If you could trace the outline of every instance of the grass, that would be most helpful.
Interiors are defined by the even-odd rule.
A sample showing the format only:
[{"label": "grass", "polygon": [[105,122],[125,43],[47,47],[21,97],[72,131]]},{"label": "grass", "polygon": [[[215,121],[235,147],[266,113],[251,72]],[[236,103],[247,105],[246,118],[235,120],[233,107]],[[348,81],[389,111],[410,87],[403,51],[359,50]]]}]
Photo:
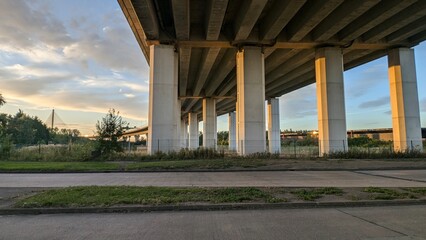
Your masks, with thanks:
[{"label": "grass", "polygon": [[113,186],[83,186],[81,187],[71,187],[47,190],[17,201],[14,206],[20,208],[59,207],[102,207],[128,205],[168,205],[191,204],[203,204],[208,203],[212,204],[227,203],[276,203],[297,201],[297,200],[321,202],[320,198],[327,195],[332,195],[339,201],[382,200],[405,199],[421,199],[426,200],[426,188],[380,188],[376,187],[360,188],[338,188],[334,187],[312,188],[253,187],[161,187]]},{"label": "grass", "polygon": [[336,195],[338,196],[343,194],[344,193],[342,189],[337,188],[333,187],[327,187],[323,188],[305,189],[299,189],[291,191],[291,193],[295,195],[300,199],[307,201],[313,201],[322,197],[325,195]]},{"label": "grass", "polygon": [[[0,171],[5,172],[15,172],[19,171],[28,172],[69,172],[76,171],[80,172],[89,171],[150,171],[173,170],[199,170],[206,169],[210,170],[219,169],[254,169],[265,166],[270,169],[288,169],[327,168],[331,169],[336,168],[345,168],[354,169],[357,160],[327,160],[323,159],[307,160],[273,159],[262,159],[235,157],[221,159],[203,159],[181,160],[158,160],[132,161],[90,161],[72,162],[62,161],[58,162],[30,161],[0,161]],[[412,160],[397,163],[392,165],[393,167],[398,166],[411,166],[424,167],[426,163],[425,159],[410,159]],[[365,161],[357,165],[360,168],[371,167],[379,168],[388,166],[386,161],[396,161],[388,159],[389,160],[380,160],[376,163],[373,161],[369,162]],[[425,162],[411,165],[409,162]]]},{"label": "grass", "polygon": [[78,172],[97,171],[108,171],[123,170],[127,171],[148,170],[163,170],[186,169],[213,169],[242,168],[253,168],[268,165],[264,160],[252,159],[216,159],[212,160],[208,159],[203,159],[201,160],[171,160],[153,161],[129,163],[123,162],[120,163],[116,162],[22,162],[0,161],[0,171],[7,172],[15,172],[19,171],[28,172],[63,172],[74,171]]},{"label": "grass", "polygon": [[126,170],[145,170],[168,169],[225,169],[234,167],[249,168],[253,168],[268,165],[265,161],[258,159],[204,159],[200,160],[168,160],[147,162],[143,162],[131,163],[126,166]]},{"label": "grass", "polygon": [[0,171],[11,172],[17,171],[28,172],[64,172],[71,171],[75,172],[96,171],[104,171],[119,170],[121,165],[117,163],[101,162],[0,162]]},{"label": "grass", "polygon": [[324,155],[324,158],[329,159],[424,159],[426,156],[426,152],[418,151],[417,150],[400,152],[396,152],[390,149],[383,148],[378,151],[371,151],[365,148],[356,147],[352,148],[350,147],[349,151],[343,152],[334,152]]},{"label": "grass", "polygon": [[22,162],[31,161],[50,162],[59,161],[63,162],[82,161],[89,161],[91,158],[91,153],[93,149],[93,143],[86,143],[84,144],[62,145],[44,145],[24,147],[17,149],[12,150],[9,156],[1,156],[2,159],[10,161],[24,161]]},{"label": "grass", "polygon": [[426,196],[426,188],[403,188],[403,190],[416,194],[418,194],[422,196]]},{"label": "grass", "polygon": [[[378,187],[368,187],[363,190],[363,191],[371,194],[370,197],[373,200],[384,200],[405,199],[413,199],[417,198],[415,195],[409,192],[402,192],[395,189],[382,188]],[[418,190],[425,191],[425,189],[417,189]],[[411,189],[414,190],[415,192],[415,189]]]},{"label": "grass", "polygon": [[241,188],[200,188],[196,187],[188,188],[156,187],[109,186],[87,186],[83,187],[71,187],[60,189],[48,190],[38,194],[19,201],[15,205],[15,207],[27,208],[38,207],[78,207],[101,206],[107,206],[127,204],[157,205],[168,204],[175,204],[193,202],[220,203],[262,202],[277,202],[278,199],[273,197],[271,194],[258,188],[249,187]]}]

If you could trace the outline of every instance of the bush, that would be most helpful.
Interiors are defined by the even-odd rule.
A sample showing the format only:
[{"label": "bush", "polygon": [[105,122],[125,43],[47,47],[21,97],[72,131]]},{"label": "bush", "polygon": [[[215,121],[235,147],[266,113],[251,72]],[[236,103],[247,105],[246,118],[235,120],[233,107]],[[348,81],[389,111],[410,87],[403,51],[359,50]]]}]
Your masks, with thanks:
[{"label": "bush", "polygon": [[97,135],[98,133],[97,141],[96,150],[102,154],[106,154],[107,155],[113,152],[122,152],[123,150],[122,146],[118,142],[118,138],[121,136],[128,124],[124,121],[123,121],[121,116],[119,116],[119,112],[114,109],[110,109],[106,116],[102,120],[101,122],[98,121],[96,125]]},{"label": "bush", "polygon": [[324,158],[335,159],[383,159],[418,158],[426,158],[426,153],[416,150],[409,150],[402,152],[396,152],[392,150],[387,149],[383,149],[380,151],[368,151],[356,149],[350,149],[346,152],[341,151],[330,153],[323,156]]},{"label": "bush", "polygon": [[12,140],[10,135],[0,135],[0,155],[1,159],[8,159],[13,148]]},{"label": "bush", "polygon": [[392,141],[386,141],[374,139],[363,136],[363,137],[352,138],[348,138],[348,144],[351,148],[351,146],[358,147],[379,147],[388,146],[392,145]]},{"label": "bush", "polygon": [[2,160],[15,161],[35,161],[54,162],[89,161],[91,160],[91,153],[94,148],[94,143],[92,142],[82,144],[64,145],[36,145],[17,148],[13,148],[8,157],[2,158]]},{"label": "bush", "polygon": [[200,148],[192,150],[188,149],[182,149],[179,151],[172,151],[167,153],[161,152],[157,152],[153,155],[148,155],[141,157],[145,160],[178,160],[201,159],[220,159],[225,157],[225,155],[223,151],[218,151],[214,149],[210,148],[204,148],[200,147]]}]

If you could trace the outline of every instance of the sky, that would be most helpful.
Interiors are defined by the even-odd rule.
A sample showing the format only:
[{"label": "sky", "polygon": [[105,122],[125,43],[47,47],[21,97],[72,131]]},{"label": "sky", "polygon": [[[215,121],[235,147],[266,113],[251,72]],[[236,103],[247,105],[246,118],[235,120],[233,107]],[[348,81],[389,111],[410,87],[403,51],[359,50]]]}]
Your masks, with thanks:
[{"label": "sky", "polygon": [[[111,108],[118,110],[130,126],[143,126],[147,124],[149,67],[123,14],[116,0],[26,0],[1,0],[0,5],[0,92],[8,103],[0,108],[1,113],[14,114],[21,108],[25,113],[47,120],[53,108],[68,128],[77,128],[84,134],[92,135],[96,124]],[[382,58],[345,72],[345,88],[347,129],[384,128],[391,127],[391,120],[389,98],[389,87],[387,73],[387,58]],[[317,129],[317,113],[315,84],[306,87],[280,97],[280,129]],[[426,61],[426,42],[415,47],[416,64],[422,126],[426,127]],[[218,117],[218,130],[227,130],[227,115]]]}]

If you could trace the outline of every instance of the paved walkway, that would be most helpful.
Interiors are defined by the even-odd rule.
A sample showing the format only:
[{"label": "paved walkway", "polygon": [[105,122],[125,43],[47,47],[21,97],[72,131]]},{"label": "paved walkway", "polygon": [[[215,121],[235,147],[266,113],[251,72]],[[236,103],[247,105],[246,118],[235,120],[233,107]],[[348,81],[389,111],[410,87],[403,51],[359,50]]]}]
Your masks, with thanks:
[{"label": "paved walkway", "polygon": [[395,206],[391,207],[344,208],[326,209],[286,209],[264,210],[171,212],[129,214],[68,214],[0,216],[0,239],[146,239],[167,240],[216,239],[231,240],[248,239],[284,239],[289,240],[312,239],[343,239],[347,240],[364,239],[374,239],[415,240],[426,239],[426,208],[422,206]]},{"label": "paved walkway", "polygon": [[60,174],[0,174],[0,187],[12,188],[29,187],[62,187],[73,186],[102,185],[106,186],[117,185],[146,186],[197,186],[210,187],[233,186],[238,187],[247,186],[306,187],[322,187],[326,186],[345,187],[364,187],[368,186],[387,187],[426,187],[426,170],[384,170],[382,171],[277,171],[243,172],[172,172],[150,173],[82,173]]}]

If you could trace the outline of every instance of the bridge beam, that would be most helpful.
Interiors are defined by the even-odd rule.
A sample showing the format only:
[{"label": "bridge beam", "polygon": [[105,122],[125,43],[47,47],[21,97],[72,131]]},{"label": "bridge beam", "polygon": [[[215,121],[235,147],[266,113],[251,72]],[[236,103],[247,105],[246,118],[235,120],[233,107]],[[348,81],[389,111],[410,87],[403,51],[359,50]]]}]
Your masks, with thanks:
[{"label": "bridge beam", "polygon": [[394,149],[395,151],[418,150],[422,151],[422,144],[419,107],[417,84],[414,55],[414,50],[406,48],[399,48],[388,51],[388,69],[390,88],[390,94],[392,114],[393,135]]}]

